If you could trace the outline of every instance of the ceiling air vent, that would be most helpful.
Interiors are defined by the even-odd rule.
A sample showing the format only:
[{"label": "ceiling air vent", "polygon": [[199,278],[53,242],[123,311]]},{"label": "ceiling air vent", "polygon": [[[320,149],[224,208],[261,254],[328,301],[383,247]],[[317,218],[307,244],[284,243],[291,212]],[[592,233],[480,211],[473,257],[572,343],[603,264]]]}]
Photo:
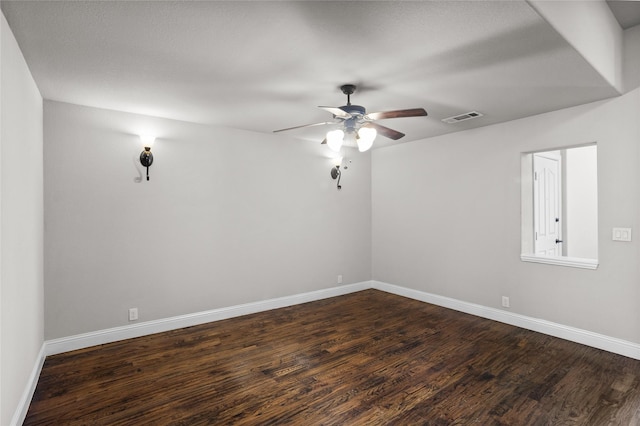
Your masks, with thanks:
[{"label": "ceiling air vent", "polygon": [[441,120],[444,122],[450,124],[456,123],[473,119],[484,116],[483,115],[483,114],[476,111],[472,111],[470,112],[454,116],[447,118]]}]

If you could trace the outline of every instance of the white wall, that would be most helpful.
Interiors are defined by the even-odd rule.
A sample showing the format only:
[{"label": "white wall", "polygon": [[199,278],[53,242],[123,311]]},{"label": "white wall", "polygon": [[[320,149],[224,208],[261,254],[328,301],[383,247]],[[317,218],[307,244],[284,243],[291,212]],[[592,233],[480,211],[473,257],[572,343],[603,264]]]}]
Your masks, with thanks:
[{"label": "white wall", "polygon": [[[637,236],[640,225],[640,88],[621,97],[519,120],[376,150],[372,155],[373,279],[499,309],[502,295],[510,297],[512,312],[640,343],[640,301],[639,238],[630,243],[612,242],[611,234],[612,227],[632,227]],[[598,142],[599,268],[594,271],[520,261],[520,177],[521,153],[589,143]]]},{"label": "white wall", "polygon": [[0,425],[9,425],[25,388],[29,385],[29,378],[43,343],[43,231],[42,130],[42,99],[22,55],[3,15],[0,22],[1,39],[0,54],[0,204],[0,358]]},{"label": "white wall", "polygon": [[598,259],[598,208],[597,185],[597,145],[582,147],[565,150],[565,207],[566,214],[565,221],[565,242],[566,256],[579,258]]},{"label": "white wall", "polygon": [[[370,155],[358,154],[342,178],[343,189],[339,192],[330,176],[331,163],[326,146],[273,135],[206,126],[47,101],[45,105],[45,213],[46,339],[51,339],[128,324],[127,309],[137,306],[141,322],[322,289],[336,286],[337,275],[342,273],[345,285],[371,279],[371,252]],[[148,128],[158,137],[153,148],[155,159],[150,171],[150,181],[135,182],[141,172],[138,159],[141,148],[137,134]]]}]

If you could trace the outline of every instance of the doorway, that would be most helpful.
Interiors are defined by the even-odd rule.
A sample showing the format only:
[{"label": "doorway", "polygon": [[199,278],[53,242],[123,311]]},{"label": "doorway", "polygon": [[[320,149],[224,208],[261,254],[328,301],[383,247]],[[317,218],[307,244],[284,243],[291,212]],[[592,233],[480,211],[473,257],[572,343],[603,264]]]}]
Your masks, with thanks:
[{"label": "doorway", "polygon": [[548,151],[550,152],[537,153],[533,155],[534,176],[534,254],[541,256],[562,256],[562,222],[561,218],[562,208],[561,204],[562,196],[562,177],[561,170],[562,156],[561,151]]}]

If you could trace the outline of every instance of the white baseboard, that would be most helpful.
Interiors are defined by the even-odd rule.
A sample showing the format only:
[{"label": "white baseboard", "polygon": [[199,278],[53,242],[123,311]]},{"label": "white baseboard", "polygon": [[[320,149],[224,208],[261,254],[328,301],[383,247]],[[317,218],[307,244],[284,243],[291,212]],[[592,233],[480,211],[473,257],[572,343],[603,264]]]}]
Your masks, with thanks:
[{"label": "white baseboard", "polygon": [[23,424],[27,414],[30,403],[35,391],[42,368],[46,358],[45,349],[45,344],[43,343],[39,352],[35,363],[16,410],[11,420],[10,426],[19,426]]},{"label": "white baseboard", "polygon": [[640,360],[640,344],[635,343],[620,339],[548,321],[471,303],[390,284],[372,280],[372,288],[451,309],[484,318],[493,320],[560,338],[618,354],[635,359]]},{"label": "white baseboard", "polygon": [[27,385],[12,419],[11,426],[18,426],[23,423],[36,387],[46,356],[113,342],[245,315],[300,304],[347,294],[371,288],[402,296],[538,332],[640,360],[640,344],[635,343],[564,325],[433,294],[377,281],[365,281],[363,282],[278,298],[146,322],[51,340],[44,342],[37,359]]},{"label": "white baseboard", "polygon": [[178,329],[264,311],[305,303],[346,294],[371,288],[373,284],[369,281],[329,288],[310,292],[211,310],[151,321],[144,322],[61,338],[45,341],[45,355],[51,355],[132,338]]},{"label": "white baseboard", "polygon": [[45,356],[157,333],[289,306],[342,295],[371,288],[429,303],[466,313],[568,340],[640,360],[640,344],[635,343],[573,327],[459,300],[377,281],[365,281],[363,282],[278,298],[217,309],[103,330],[46,341],[43,346]]}]

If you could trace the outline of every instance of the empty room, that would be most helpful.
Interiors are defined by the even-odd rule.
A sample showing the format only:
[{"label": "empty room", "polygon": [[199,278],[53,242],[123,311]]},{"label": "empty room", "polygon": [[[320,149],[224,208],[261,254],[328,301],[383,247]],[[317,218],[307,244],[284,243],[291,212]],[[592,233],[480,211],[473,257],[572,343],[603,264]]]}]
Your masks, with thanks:
[{"label": "empty room", "polygon": [[0,425],[419,425],[640,425],[640,1],[38,1],[2,0],[0,84]]}]

